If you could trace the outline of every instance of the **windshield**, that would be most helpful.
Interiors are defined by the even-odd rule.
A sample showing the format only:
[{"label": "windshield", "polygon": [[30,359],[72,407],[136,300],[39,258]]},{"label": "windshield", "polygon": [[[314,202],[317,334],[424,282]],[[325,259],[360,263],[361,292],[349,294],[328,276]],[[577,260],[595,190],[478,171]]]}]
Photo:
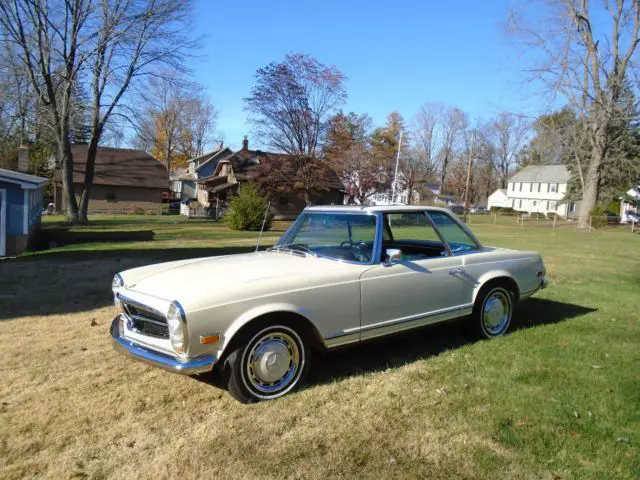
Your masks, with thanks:
[{"label": "windshield", "polygon": [[337,213],[307,212],[302,214],[271,250],[290,250],[332,259],[365,264],[372,263],[376,231],[376,215]]}]

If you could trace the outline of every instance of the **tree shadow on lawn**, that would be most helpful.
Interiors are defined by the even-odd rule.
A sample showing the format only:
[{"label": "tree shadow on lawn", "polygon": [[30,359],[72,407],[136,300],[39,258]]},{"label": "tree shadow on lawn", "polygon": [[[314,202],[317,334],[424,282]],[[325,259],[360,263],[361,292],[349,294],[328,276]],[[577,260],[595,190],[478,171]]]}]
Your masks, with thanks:
[{"label": "tree shadow on lawn", "polygon": [[[425,327],[379,339],[342,347],[337,350],[314,355],[307,386],[329,383],[346,377],[382,371],[398,367],[437,355],[445,351],[455,349],[467,344],[475,343],[465,333],[464,318],[452,321]],[[518,305],[513,318],[512,331],[562,322],[596,311],[596,309],[573,304],[544,299],[530,298]],[[219,369],[215,369],[212,373],[193,378],[211,384],[219,388],[226,388],[226,379]]]},{"label": "tree shadow on lawn", "polygon": [[28,316],[39,316],[74,313],[94,310],[112,304],[111,281],[115,273],[128,269],[167,261],[253,252],[256,247],[238,246],[234,247],[151,249],[75,250],[58,250],[0,261],[0,321],[6,321]]}]

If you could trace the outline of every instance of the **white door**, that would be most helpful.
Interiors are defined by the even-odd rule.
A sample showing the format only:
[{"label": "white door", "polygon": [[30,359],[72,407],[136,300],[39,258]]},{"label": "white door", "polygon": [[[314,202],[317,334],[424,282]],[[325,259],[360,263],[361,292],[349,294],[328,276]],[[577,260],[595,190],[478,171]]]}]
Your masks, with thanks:
[{"label": "white door", "polygon": [[7,202],[6,197],[7,197],[5,189],[0,189],[0,257],[5,256],[6,254],[6,204]]},{"label": "white door", "polygon": [[383,256],[393,254],[393,261],[368,269],[361,277],[361,297],[362,307],[361,340],[454,317],[460,314],[465,279],[461,276],[463,262],[462,258],[449,253],[424,212],[410,211],[384,214],[383,219]]}]

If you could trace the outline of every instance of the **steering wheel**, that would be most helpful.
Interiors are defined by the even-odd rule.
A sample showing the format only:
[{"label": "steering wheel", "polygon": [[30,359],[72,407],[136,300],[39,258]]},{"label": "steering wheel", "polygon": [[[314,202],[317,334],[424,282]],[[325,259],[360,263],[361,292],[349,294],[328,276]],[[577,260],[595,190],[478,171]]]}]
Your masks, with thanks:
[{"label": "steering wheel", "polygon": [[355,248],[352,254],[357,261],[364,262],[369,262],[371,259],[369,255],[365,250],[369,247],[365,241],[359,241],[352,244],[352,247],[356,247]]}]

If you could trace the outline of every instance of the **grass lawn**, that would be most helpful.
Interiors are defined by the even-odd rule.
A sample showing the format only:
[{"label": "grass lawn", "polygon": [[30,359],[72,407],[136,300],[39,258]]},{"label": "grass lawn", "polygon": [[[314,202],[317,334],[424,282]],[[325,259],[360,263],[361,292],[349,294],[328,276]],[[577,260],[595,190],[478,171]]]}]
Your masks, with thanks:
[{"label": "grass lawn", "polygon": [[[0,416],[0,477],[5,478],[369,478],[639,478],[640,470],[640,236],[624,231],[593,232],[472,223],[472,228],[485,244],[543,252],[551,286],[518,307],[515,332],[497,341],[469,343],[461,333],[462,323],[442,325],[317,357],[306,389],[276,401],[248,406],[237,403],[208,380],[173,375],[124,358],[111,349],[108,329],[115,312],[111,304],[110,281],[115,271],[159,261],[250,250],[255,245],[256,233],[231,232],[222,225],[164,217],[101,218],[78,232],[153,231],[153,241],[70,244],[0,262],[0,362],[2,373]],[[271,243],[282,232],[268,232],[263,243]],[[56,219],[45,218],[45,228],[54,228]],[[225,284],[212,278],[210,288]]]}]

